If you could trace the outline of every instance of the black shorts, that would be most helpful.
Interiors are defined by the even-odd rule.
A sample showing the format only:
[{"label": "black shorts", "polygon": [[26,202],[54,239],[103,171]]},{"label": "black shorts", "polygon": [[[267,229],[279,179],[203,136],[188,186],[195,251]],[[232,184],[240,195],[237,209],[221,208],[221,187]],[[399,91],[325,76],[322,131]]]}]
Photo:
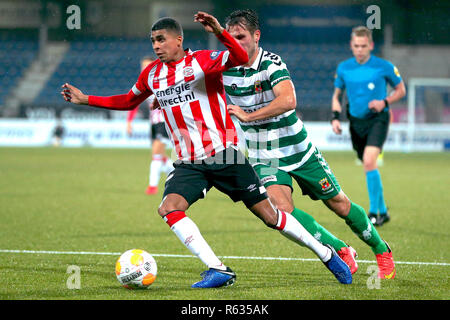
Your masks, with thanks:
[{"label": "black shorts", "polygon": [[385,111],[376,114],[372,117],[368,119],[361,119],[349,116],[350,126],[350,131],[353,148],[357,153],[358,158],[362,161],[363,154],[366,146],[374,146],[378,147],[382,150],[383,146],[388,134],[390,119],[390,111]]},{"label": "black shorts", "polygon": [[151,139],[153,140],[157,139],[158,140],[170,139],[169,138],[164,122],[160,122],[151,125]]},{"label": "black shorts", "polygon": [[260,180],[256,172],[242,153],[231,147],[211,157],[194,163],[177,161],[174,164],[174,169],[169,175],[166,180],[164,193],[163,197],[172,193],[178,194],[185,198],[187,202],[191,205],[198,200],[205,197],[207,192],[213,187],[226,194],[235,202],[242,201],[249,208],[268,197],[265,189],[262,185]]}]

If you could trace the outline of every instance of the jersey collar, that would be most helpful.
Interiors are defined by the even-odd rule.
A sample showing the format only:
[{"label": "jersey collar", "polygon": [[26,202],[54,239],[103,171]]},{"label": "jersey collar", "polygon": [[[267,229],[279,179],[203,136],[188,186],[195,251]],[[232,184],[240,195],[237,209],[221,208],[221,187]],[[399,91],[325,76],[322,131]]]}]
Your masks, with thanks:
[{"label": "jersey collar", "polygon": [[371,53],[367,61],[362,64],[359,63],[356,59],[355,57],[354,59],[355,63],[360,66],[362,66],[366,65],[371,61],[373,56],[372,55]]},{"label": "jersey collar", "polygon": [[240,70],[243,70],[248,69],[259,70],[262,58],[263,53],[263,49],[260,47],[258,47],[258,55],[254,62],[253,63],[250,67],[246,67],[242,66],[236,67]]},{"label": "jersey collar", "polygon": [[257,57],[253,63],[249,68],[256,70],[260,70],[259,69],[261,62],[263,53],[263,49],[260,47],[258,47],[258,55]]}]

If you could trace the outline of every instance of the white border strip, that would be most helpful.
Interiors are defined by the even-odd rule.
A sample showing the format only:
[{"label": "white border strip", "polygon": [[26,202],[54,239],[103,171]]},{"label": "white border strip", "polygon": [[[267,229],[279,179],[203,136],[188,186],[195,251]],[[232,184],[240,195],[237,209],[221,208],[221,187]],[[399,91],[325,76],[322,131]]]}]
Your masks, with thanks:
[{"label": "white border strip", "polygon": [[[0,249],[0,253],[14,253],[37,254],[42,254],[65,255],[100,255],[115,256],[119,256],[122,254],[119,252],[99,252],[77,251],[47,251],[25,250],[14,250]],[[229,259],[254,260],[267,260],[290,261],[320,261],[319,259],[299,258],[273,257],[262,257],[240,256],[219,256],[220,258]],[[396,264],[415,265],[443,266],[450,266],[450,263],[436,262],[415,262],[399,261],[395,261]],[[162,254],[150,253],[155,257],[187,258],[196,258],[196,256],[190,255],[166,254]],[[369,260],[357,260],[358,263],[376,263],[375,261]]]}]

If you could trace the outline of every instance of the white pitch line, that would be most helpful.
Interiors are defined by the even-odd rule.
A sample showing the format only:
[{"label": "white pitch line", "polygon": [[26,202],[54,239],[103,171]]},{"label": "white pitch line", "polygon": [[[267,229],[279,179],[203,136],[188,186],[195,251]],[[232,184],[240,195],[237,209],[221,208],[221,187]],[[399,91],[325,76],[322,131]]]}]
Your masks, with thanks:
[{"label": "white pitch line", "polygon": [[[115,256],[119,256],[123,253],[117,252],[99,252],[77,251],[47,251],[25,250],[16,250],[0,249],[0,253],[14,253],[37,254],[43,254],[66,255],[100,255]],[[313,261],[317,262],[321,260],[318,259],[306,258],[274,257],[263,257],[241,256],[219,256],[220,258],[227,259],[255,260],[267,260],[290,261],[307,261],[305,262]],[[395,261],[396,264],[415,265],[445,266],[450,266],[450,263],[436,262],[417,262],[399,261]],[[196,258],[196,256],[190,255],[168,254],[162,254],[150,253],[155,257],[187,258]],[[358,263],[376,263],[375,261],[369,260],[357,260]]]}]

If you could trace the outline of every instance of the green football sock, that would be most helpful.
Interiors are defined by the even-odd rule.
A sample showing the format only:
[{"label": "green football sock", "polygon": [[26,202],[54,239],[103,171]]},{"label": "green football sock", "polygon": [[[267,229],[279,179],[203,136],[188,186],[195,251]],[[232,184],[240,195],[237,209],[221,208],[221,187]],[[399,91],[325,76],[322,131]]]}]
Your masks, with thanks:
[{"label": "green football sock", "polygon": [[370,246],[372,250],[375,254],[379,254],[387,251],[388,249],[385,243],[381,238],[376,230],[370,221],[364,209],[360,206],[352,202],[349,214],[345,219],[346,223],[357,236],[368,245]]},{"label": "green football sock", "polygon": [[296,208],[295,207],[291,214],[294,218],[302,224],[305,229],[319,241],[324,244],[330,245],[337,251],[341,250],[342,247],[348,247],[344,242],[337,238],[326,229],[318,223],[312,216],[305,212]]}]

